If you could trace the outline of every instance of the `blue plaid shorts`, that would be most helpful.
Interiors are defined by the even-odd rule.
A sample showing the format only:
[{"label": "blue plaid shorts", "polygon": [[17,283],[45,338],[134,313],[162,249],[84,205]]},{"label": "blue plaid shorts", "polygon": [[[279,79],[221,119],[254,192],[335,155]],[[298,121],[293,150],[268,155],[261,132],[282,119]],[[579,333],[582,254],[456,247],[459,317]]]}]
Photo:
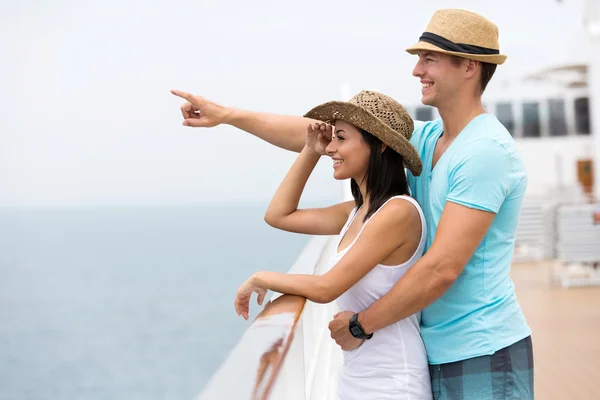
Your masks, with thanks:
[{"label": "blue plaid shorts", "polygon": [[498,351],[493,355],[477,357],[457,362],[429,366],[432,385],[433,396],[435,400],[495,400],[521,399],[529,400],[534,398],[534,375],[532,341],[530,336],[518,342]]}]

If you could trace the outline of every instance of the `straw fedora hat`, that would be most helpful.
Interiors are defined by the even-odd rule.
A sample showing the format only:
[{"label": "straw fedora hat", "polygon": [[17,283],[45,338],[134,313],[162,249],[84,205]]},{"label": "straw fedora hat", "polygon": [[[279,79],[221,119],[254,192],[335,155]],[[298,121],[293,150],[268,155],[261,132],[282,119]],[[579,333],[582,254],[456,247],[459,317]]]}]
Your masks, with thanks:
[{"label": "straw fedora hat", "polygon": [[422,162],[416,150],[409,141],[412,135],[414,124],[412,119],[403,106],[390,97],[375,91],[361,91],[347,102],[337,101],[328,102],[315,107],[305,114],[305,117],[322,121],[332,124],[337,120],[341,120],[365,130],[376,137],[403,157],[404,165],[416,176],[420,175],[422,168]]},{"label": "straw fedora hat", "polygon": [[415,54],[419,51],[431,51],[443,53],[487,63],[498,64],[503,64],[507,57],[499,53],[498,29],[496,25],[481,15],[469,11],[458,9],[442,9],[435,12],[425,30],[417,43],[405,50],[411,54]]}]

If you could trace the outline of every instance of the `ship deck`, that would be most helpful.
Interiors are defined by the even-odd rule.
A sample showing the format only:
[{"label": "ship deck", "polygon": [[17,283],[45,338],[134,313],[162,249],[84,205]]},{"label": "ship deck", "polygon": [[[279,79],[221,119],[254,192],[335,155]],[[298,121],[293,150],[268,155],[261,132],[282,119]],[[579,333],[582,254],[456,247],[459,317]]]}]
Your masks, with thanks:
[{"label": "ship deck", "polygon": [[600,287],[577,287],[563,288],[552,278],[551,267],[548,263],[513,265],[511,275],[516,287],[517,296],[531,328],[534,352],[535,382],[535,399],[575,399],[580,400],[600,398],[600,367],[597,363],[600,359]]}]

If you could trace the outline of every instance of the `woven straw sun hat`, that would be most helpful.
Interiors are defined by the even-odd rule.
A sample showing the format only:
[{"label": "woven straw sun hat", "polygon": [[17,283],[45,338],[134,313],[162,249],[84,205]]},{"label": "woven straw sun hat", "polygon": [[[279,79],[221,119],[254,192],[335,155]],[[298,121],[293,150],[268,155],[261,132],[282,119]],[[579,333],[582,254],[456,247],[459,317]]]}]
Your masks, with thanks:
[{"label": "woven straw sun hat", "polygon": [[403,106],[390,97],[374,91],[361,91],[347,102],[337,101],[328,102],[315,107],[305,114],[305,117],[322,121],[332,124],[338,119],[363,129],[376,137],[403,157],[404,165],[416,176],[420,175],[422,168],[422,162],[416,150],[409,141],[414,128],[413,120]]},{"label": "woven straw sun hat", "polygon": [[420,51],[431,51],[443,53],[487,63],[498,64],[503,64],[507,56],[500,54],[498,37],[499,33],[496,25],[481,15],[469,11],[458,9],[442,9],[435,12],[425,30],[417,43],[405,50],[411,54],[416,54]]}]

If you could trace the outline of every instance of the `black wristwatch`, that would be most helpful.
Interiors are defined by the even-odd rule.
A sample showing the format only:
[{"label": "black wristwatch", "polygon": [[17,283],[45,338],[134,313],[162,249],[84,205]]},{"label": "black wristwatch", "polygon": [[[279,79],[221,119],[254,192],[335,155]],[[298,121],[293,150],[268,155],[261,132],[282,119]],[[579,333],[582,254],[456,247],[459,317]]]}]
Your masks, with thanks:
[{"label": "black wristwatch", "polygon": [[373,334],[374,333],[368,334],[366,334],[363,328],[360,324],[358,320],[358,313],[356,313],[350,318],[349,323],[349,329],[352,336],[358,339],[362,339],[363,340],[372,338]]}]

